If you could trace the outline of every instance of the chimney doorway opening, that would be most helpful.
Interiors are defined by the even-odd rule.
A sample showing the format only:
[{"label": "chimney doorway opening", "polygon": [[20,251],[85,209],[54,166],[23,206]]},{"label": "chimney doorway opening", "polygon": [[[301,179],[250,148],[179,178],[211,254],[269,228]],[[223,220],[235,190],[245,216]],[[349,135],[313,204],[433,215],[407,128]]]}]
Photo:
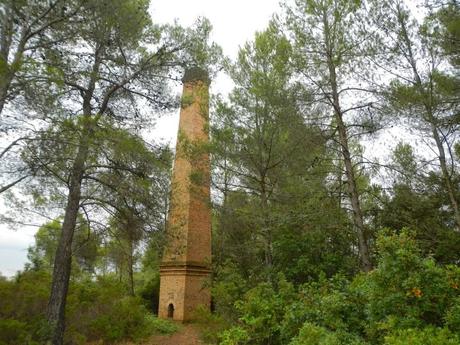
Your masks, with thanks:
[{"label": "chimney doorway opening", "polygon": [[168,306],[168,314],[167,314],[169,319],[173,319],[174,315],[174,306],[171,302]]}]

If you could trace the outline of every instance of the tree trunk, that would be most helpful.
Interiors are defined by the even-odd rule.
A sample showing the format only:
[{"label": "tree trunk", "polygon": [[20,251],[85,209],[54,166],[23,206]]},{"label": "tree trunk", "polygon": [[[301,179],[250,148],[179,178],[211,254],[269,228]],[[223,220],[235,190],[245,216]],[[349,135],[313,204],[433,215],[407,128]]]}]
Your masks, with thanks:
[{"label": "tree trunk", "polygon": [[440,163],[441,171],[443,176],[450,201],[455,217],[457,230],[460,230],[460,215],[459,206],[457,200],[455,196],[455,192],[454,187],[452,183],[448,169],[446,160],[444,147],[443,145],[436,126],[432,123],[432,131],[433,137],[437,146],[439,155],[438,158]]},{"label": "tree trunk", "polygon": [[0,27],[0,64],[7,67],[7,70],[4,75],[0,75],[0,114],[1,114],[6,101],[8,88],[11,83],[12,79],[9,69],[8,61],[10,53],[11,42],[13,33],[13,14],[10,6],[6,5],[4,9],[5,13],[1,18],[2,19],[2,23]]},{"label": "tree trunk", "polygon": [[86,119],[80,141],[76,158],[72,167],[71,178],[61,235],[58,245],[54,262],[51,290],[48,306],[47,315],[48,322],[51,328],[51,340],[53,345],[62,345],[65,327],[65,312],[66,300],[69,284],[71,269],[71,264],[72,256],[71,247],[79,209],[81,196],[81,185],[88,153],[89,147],[88,141],[90,137],[90,115],[85,115]]},{"label": "tree trunk", "polygon": [[398,19],[401,29],[403,40],[406,46],[407,52],[406,56],[411,67],[414,77],[414,82],[420,93],[423,97],[425,110],[427,114],[427,120],[431,127],[431,131],[438,150],[438,157],[443,178],[444,179],[449,198],[454,214],[455,220],[457,224],[457,230],[460,230],[460,212],[458,202],[455,196],[455,192],[447,166],[445,155],[445,150],[436,125],[436,119],[434,115],[433,108],[432,95],[431,90],[427,92],[422,82],[413,52],[413,44],[407,31],[406,24],[407,17],[398,9]]},{"label": "tree trunk", "polygon": [[331,101],[337,123],[340,144],[347,178],[348,190],[348,195],[350,199],[353,213],[353,221],[357,234],[361,268],[364,272],[369,272],[372,268],[367,240],[365,234],[365,228],[362,211],[360,206],[359,195],[356,184],[351,156],[349,149],[347,130],[343,120],[343,114],[340,105],[337,81],[336,68],[333,55],[334,50],[331,41],[329,23],[327,17],[327,13],[323,13],[324,37],[326,47],[327,61],[332,100]]},{"label": "tree trunk", "polygon": [[365,234],[365,228],[359,200],[359,192],[358,194],[352,163],[351,156],[349,151],[347,134],[345,125],[344,125],[341,113],[336,111],[336,119],[338,124],[339,140],[340,141],[347,179],[348,188],[348,192],[351,202],[353,213],[353,222],[357,232],[359,252],[360,254],[361,267],[363,271],[368,272],[372,269],[367,240]]},{"label": "tree trunk", "polygon": [[13,74],[8,71],[7,73],[0,82],[0,115],[2,112],[8,96],[8,91],[10,87],[12,80]]},{"label": "tree trunk", "polygon": [[131,296],[135,296],[134,281],[134,267],[133,269],[134,263],[134,248],[133,241],[130,237],[128,240],[129,244],[128,263],[128,269],[129,287],[130,291],[129,292]]},{"label": "tree trunk", "polygon": [[261,176],[261,208],[260,213],[262,217],[262,232],[264,237],[265,245],[265,263],[266,267],[271,271],[269,271],[270,277],[272,273],[271,270],[273,266],[273,252],[272,233],[270,224],[268,224],[268,202],[267,198],[266,189],[265,177]]}]

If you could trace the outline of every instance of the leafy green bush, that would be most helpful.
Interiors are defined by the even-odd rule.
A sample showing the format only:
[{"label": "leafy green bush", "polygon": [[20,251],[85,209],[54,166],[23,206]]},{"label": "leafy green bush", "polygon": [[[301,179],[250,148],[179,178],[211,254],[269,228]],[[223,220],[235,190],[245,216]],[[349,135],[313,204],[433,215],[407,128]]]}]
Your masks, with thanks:
[{"label": "leafy green bush", "polygon": [[421,329],[412,329],[400,330],[386,337],[385,338],[385,345],[456,345],[460,345],[460,340],[457,336],[453,334],[447,329],[443,328],[428,327]]},{"label": "leafy green bush", "polygon": [[232,320],[237,314],[237,311],[235,307],[235,301],[242,299],[244,295],[248,290],[247,282],[241,275],[236,267],[230,261],[226,261],[223,265],[215,270],[216,280],[212,287],[212,295],[214,298],[216,311],[223,317],[228,320]]},{"label": "leafy green bush", "polygon": [[113,277],[107,276],[94,281],[86,281],[72,284],[71,292],[68,297],[68,328],[66,332],[69,341],[77,342],[77,337],[83,335],[88,340],[102,340],[106,343],[112,343],[124,339],[130,339],[136,341],[147,337],[155,333],[172,333],[177,329],[174,325],[154,318],[144,305],[144,301],[140,298],[126,295],[127,287]]},{"label": "leafy green bush", "polygon": [[[127,287],[117,279],[109,275],[98,279],[82,278],[71,281],[66,308],[66,319],[65,344],[85,344],[89,341],[102,341],[106,344],[112,344],[120,340],[127,339],[138,341],[153,334],[168,334],[177,331],[177,326],[173,323],[155,318],[147,309],[143,300],[137,297],[127,296]],[[50,283],[49,274],[39,271],[27,271],[18,275],[14,281],[0,280],[0,342],[10,345],[23,345],[44,344],[49,332],[49,328],[44,314],[48,300]]]},{"label": "leafy green bush", "polygon": [[29,334],[27,330],[27,325],[23,322],[15,320],[9,319],[0,320],[0,345],[18,345],[31,344],[30,338]]},{"label": "leafy green bush", "polygon": [[206,344],[218,344],[220,340],[220,334],[232,326],[225,318],[220,315],[215,313],[211,313],[211,311],[203,306],[200,306],[194,311],[193,318],[195,326],[199,328],[201,337]]},{"label": "leafy green bush", "polygon": [[242,345],[247,344],[247,343],[250,339],[250,337],[247,331],[241,327],[233,327],[229,329],[224,331],[221,335],[221,340],[220,345]]},{"label": "leafy green bush", "polygon": [[[12,339],[16,337],[17,344],[26,344],[43,343],[47,336],[49,330],[46,322],[45,313],[49,295],[50,277],[48,273],[42,272],[29,271],[20,273],[12,280],[0,280],[0,318],[1,322],[0,339],[8,344],[16,344]],[[10,337],[8,341],[4,340],[5,337]]]},{"label": "leafy green bush", "polygon": [[173,334],[179,330],[179,326],[175,323],[168,320],[160,319],[153,315],[149,314],[144,317],[144,326],[147,331],[145,335],[156,334]]},{"label": "leafy green bush", "polygon": [[457,336],[459,336],[460,338],[460,297],[458,297],[452,302],[452,306],[448,311],[445,318],[446,322],[446,325],[451,331],[456,332]]},{"label": "leafy green bush", "polygon": [[370,273],[355,279],[354,286],[366,298],[366,312],[369,324],[366,331],[368,336],[375,341],[397,329],[420,328],[428,326],[442,327],[447,312],[460,292],[455,287],[460,279],[460,271],[458,267],[438,265],[432,258],[423,258],[421,254],[413,235],[410,231],[404,230],[399,234],[386,230],[378,238],[377,245],[379,256],[377,267]]},{"label": "leafy green bush", "polygon": [[362,334],[364,327],[364,321],[365,317],[363,299],[361,295],[355,291],[350,290],[348,280],[341,276],[336,276],[328,280],[323,276],[319,281],[306,284],[298,288],[298,297],[291,305],[287,306],[282,325],[282,337],[285,343],[296,336],[305,323],[311,323],[335,332],[354,333]]},{"label": "leafy green bush", "polygon": [[241,314],[240,320],[245,326],[254,344],[263,344],[268,343],[273,344],[277,344],[281,343],[281,324],[286,311],[286,308],[292,304],[296,298],[296,294],[292,284],[285,281],[284,277],[280,276],[276,287],[268,283],[263,283],[251,290],[245,295],[245,299],[236,303],[236,307]]},{"label": "leafy green bush", "polygon": [[292,345],[340,345],[340,343],[336,336],[332,333],[327,331],[324,327],[320,327],[310,323],[306,323],[301,329],[298,336],[289,344]]},{"label": "leafy green bush", "polygon": [[267,343],[274,345],[291,343],[293,345],[314,344],[381,344],[385,341],[389,344],[417,344],[425,337],[433,344],[441,344],[444,339],[454,339],[444,344],[455,344],[460,333],[460,268],[456,266],[440,266],[432,258],[423,257],[413,234],[408,230],[403,230],[399,233],[383,230],[377,239],[378,261],[376,268],[368,274],[359,274],[350,282],[339,275],[326,280],[324,275],[317,281],[295,287],[281,279],[277,284],[263,283],[248,291],[241,300],[235,303],[239,318],[239,325],[226,331],[221,334],[222,344],[240,344],[263,345]]},{"label": "leafy green bush", "polygon": [[111,343],[126,338],[135,339],[142,338],[145,334],[144,322],[146,313],[143,307],[136,298],[129,297],[125,297],[121,299],[113,302],[111,310],[107,313],[102,314],[90,321],[89,326],[91,337],[91,339],[101,339],[109,343]]}]

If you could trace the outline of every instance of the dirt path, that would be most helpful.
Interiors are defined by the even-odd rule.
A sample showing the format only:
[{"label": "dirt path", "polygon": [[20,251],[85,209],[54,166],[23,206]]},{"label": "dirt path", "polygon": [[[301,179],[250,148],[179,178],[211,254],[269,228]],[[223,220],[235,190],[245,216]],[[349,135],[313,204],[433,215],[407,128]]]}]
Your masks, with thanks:
[{"label": "dirt path", "polygon": [[154,336],[141,345],[205,345],[200,339],[199,333],[197,329],[192,325],[188,324],[189,325],[183,325],[179,331],[171,335],[159,336]]}]

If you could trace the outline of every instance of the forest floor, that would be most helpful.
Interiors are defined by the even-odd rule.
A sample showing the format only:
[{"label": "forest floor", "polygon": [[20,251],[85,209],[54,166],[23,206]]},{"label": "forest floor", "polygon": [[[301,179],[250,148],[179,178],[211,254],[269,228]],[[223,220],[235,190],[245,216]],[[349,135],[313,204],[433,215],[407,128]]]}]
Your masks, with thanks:
[{"label": "forest floor", "polygon": [[205,345],[200,338],[199,330],[192,324],[186,324],[177,332],[171,335],[158,336],[154,336],[142,345]]},{"label": "forest floor", "polygon": [[[176,333],[169,335],[156,335],[142,342],[141,345],[206,345],[200,338],[200,333],[196,325],[190,324],[184,324],[186,325],[181,325],[180,329]],[[123,343],[122,345],[133,345],[135,344],[129,343]]]}]

